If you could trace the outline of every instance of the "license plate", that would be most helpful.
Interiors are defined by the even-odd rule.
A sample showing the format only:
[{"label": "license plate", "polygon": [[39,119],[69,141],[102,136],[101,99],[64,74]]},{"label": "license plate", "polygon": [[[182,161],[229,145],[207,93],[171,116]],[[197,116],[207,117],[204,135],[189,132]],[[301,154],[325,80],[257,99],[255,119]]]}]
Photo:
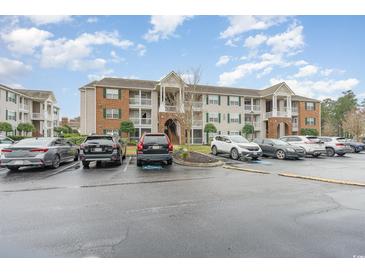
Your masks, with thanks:
[{"label": "license plate", "polygon": [[253,152],[253,155],[257,155],[257,152]]},{"label": "license plate", "polygon": [[16,160],[18,161],[14,161],[14,165],[23,165],[24,163],[24,161],[20,160]]},{"label": "license plate", "polygon": [[102,152],[102,148],[94,148],[94,152]]},{"label": "license plate", "polygon": [[151,149],[159,149],[161,147],[157,145],[155,145],[151,147],[153,148]]}]

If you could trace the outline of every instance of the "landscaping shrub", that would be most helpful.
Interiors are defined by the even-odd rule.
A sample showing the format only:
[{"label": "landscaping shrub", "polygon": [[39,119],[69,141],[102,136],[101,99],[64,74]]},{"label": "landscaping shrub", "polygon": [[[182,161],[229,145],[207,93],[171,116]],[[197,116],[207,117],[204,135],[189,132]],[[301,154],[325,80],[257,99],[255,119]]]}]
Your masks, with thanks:
[{"label": "landscaping shrub", "polygon": [[15,141],[19,141],[26,138],[32,138],[29,136],[24,136],[17,135],[13,136],[10,136],[8,137]]},{"label": "landscaping shrub", "polygon": [[318,136],[319,134],[317,130],[318,129],[308,128],[302,128],[301,130],[301,134],[304,135],[309,135]]},{"label": "landscaping shrub", "polygon": [[79,145],[83,143],[85,139],[85,137],[83,136],[80,136],[76,137],[69,137],[64,139],[66,139],[77,145]]}]

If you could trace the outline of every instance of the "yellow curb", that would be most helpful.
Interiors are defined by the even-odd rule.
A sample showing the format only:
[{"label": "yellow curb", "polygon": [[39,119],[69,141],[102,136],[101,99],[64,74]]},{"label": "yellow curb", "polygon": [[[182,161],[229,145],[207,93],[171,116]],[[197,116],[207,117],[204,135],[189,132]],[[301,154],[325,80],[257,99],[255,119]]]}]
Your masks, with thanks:
[{"label": "yellow curb", "polygon": [[265,174],[271,174],[270,172],[259,170],[254,169],[242,168],[231,166],[224,165],[223,168],[230,169],[232,169],[242,171],[254,173]]},{"label": "yellow curb", "polygon": [[318,177],[308,176],[294,174],[288,173],[278,173],[279,177],[280,176],[295,178],[306,179],[308,180],[319,181],[323,182],[339,184],[348,185],[360,186],[365,187],[365,181],[364,183],[360,182],[350,181],[334,179],[330,179]]}]

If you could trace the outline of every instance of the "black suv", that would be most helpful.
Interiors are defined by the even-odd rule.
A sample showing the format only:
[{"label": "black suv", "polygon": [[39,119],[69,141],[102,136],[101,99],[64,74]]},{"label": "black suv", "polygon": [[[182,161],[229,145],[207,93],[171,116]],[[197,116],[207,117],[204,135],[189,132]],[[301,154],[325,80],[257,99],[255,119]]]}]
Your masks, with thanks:
[{"label": "black suv", "polygon": [[173,164],[172,163],[172,158],[173,146],[169,139],[167,135],[163,133],[145,133],[141,138],[137,146],[137,166],[141,166],[145,162],[165,162],[169,165]]},{"label": "black suv", "polygon": [[88,168],[91,161],[96,161],[98,166],[103,162],[113,162],[117,164],[117,165],[121,165],[126,156],[126,144],[119,138],[108,135],[91,135],[85,138],[84,143],[80,145],[80,159],[82,162],[84,167]]}]

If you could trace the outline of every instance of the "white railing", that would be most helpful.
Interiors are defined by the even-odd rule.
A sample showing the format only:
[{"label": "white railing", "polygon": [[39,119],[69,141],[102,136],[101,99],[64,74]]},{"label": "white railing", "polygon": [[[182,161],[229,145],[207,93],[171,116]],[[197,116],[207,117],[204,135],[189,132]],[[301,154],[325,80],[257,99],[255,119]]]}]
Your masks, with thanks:
[{"label": "white railing", "polygon": [[165,105],[165,111],[168,112],[177,112],[177,106],[169,106]]},{"label": "white railing", "polygon": [[[191,104],[193,109],[198,109],[198,110],[202,109],[203,105],[203,104],[202,102],[198,102],[194,101],[196,102],[191,102]],[[187,101],[185,101],[184,104],[185,107],[188,107],[189,106],[189,102]]]},{"label": "white railing", "polygon": [[244,110],[247,111],[251,111],[252,110],[251,105],[244,105]]},{"label": "white railing", "polygon": [[292,113],[298,114],[298,107],[293,107],[292,109]]},{"label": "white railing", "polygon": [[44,114],[42,113],[32,113],[31,115],[31,119],[34,120],[44,120]]},{"label": "white railing", "polygon": [[21,111],[29,111],[30,108],[29,105],[25,104],[20,104],[20,108],[19,106],[20,110]]},{"label": "white railing", "polygon": [[260,111],[260,105],[245,105],[244,108],[245,111],[248,112],[253,111],[257,112]]},{"label": "white railing", "polygon": [[150,125],[152,124],[152,118],[143,118],[133,117],[129,117],[130,121],[132,121],[135,126],[139,126]]},{"label": "white railing", "polygon": [[267,112],[264,114],[264,118],[267,119],[273,116],[273,112],[271,111],[272,112]]},{"label": "white railing", "polygon": [[292,123],[292,131],[297,131],[298,129],[298,123]]},{"label": "white railing", "polygon": [[131,97],[130,99],[129,97],[129,103],[130,105],[139,106],[151,106],[152,104],[152,100],[148,98],[135,97]]},{"label": "white railing", "polygon": [[192,125],[195,126],[202,126],[203,125],[203,121],[201,120],[194,120],[193,118]]},{"label": "white railing", "polygon": [[197,138],[192,138],[192,144],[202,144],[203,142],[203,137],[195,137]]},{"label": "white railing", "polygon": [[287,117],[288,116],[288,112],[286,111],[277,111],[277,113],[276,117]]}]

